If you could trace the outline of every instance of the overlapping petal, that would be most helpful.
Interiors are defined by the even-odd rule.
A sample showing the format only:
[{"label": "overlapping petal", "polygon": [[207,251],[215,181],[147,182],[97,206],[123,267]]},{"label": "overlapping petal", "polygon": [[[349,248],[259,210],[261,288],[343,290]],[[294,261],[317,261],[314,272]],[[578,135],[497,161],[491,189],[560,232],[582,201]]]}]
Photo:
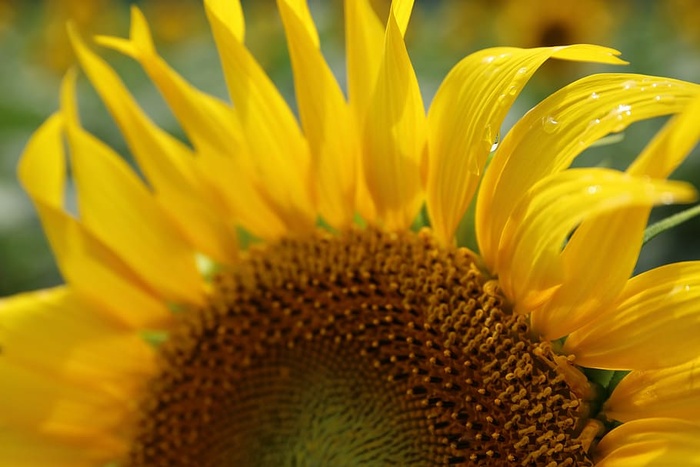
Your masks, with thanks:
[{"label": "overlapping petal", "polygon": [[696,194],[694,189],[686,183],[657,181],[635,177],[608,169],[573,169],[556,174],[544,179],[524,194],[505,225],[499,246],[499,261],[491,271],[499,275],[499,281],[506,294],[514,303],[516,312],[527,313],[543,304],[561,283],[562,271],[559,256],[568,235],[585,219],[618,209],[633,206],[650,206],[654,204],[693,200]]},{"label": "overlapping petal", "polygon": [[379,222],[390,230],[406,229],[411,225],[423,201],[421,181],[419,168],[426,149],[426,119],[418,82],[405,46],[400,25],[392,5],[385,36],[384,51],[373,96],[369,103],[361,137],[362,141],[363,168],[367,186],[377,212]]},{"label": "overlapping petal", "polygon": [[[104,461],[116,458],[126,450],[126,438],[135,408],[135,399],[143,384],[155,371],[155,352],[133,332],[92,306],[68,287],[19,295],[0,301],[0,342],[3,352],[0,362],[0,378],[4,382],[0,387],[0,464],[9,465],[40,465],[29,462],[33,457],[42,458],[39,454],[25,452],[23,457],[16,457],[27,445],[11,446],[11,441],[24,439],[27,444],[34,438],[42,448],[54,446],[60,454],[56,461],[75,466],[82,459],[100,459]],[[46,464],[59,465],[48,459]],[[88,443],[79,449],[79,442]]]},{"label": "overlapping petal", "polygon": [[360,153],[355,123],[342,91],[322,55],[319,47],[318,34],[312,21],[305,1],[279,0],[278,5],[285,28],[292,61],[297,101],[299,112],[305,135],[308,141],[313,159],[313,172],[318,184],[318,194],[319,212],[326,222],[336,228],[346,228],[352,223],[355,212],[356,186]]},{"label": "overlapping petal", "polygon": [[[533,314],[533,327],[548,339],[556,339],[569,333],[584,323],[596,318],[600,308],[604,307],[614,299],[632,273],[641,248],[644,229],[648,219],[650,208],[635,208],[584,221],[569,240],[562,254],[562,261],[566,272],[563,285],[545,306]],[[700,127],[694,124],[700,117],[700,87],[689,83],[666,82],[645,77],[640,83],[640,92],[645,93],[649,96],[645,105],[636,105],[629,108],[643,107],[638,111],[652,117],[654,113],[670,109],[680,113],[666,125],[627,172],[636,175],[663,179],[667,177],[687,156],[700,138]],[[657,93],[669,91],[662,96],[670,101],[660,107]],[[638,81],[630,81],[623,86],[630,86]],[[588,274],[582,275],[581,270],[586,270]],[[597,251],[595,255],[590,254],[591,250]]]},{"label": "overlapping petal", "polygon": [[684,364],[673,367],[654,370],[633,371],[622,379],[603,406],[602,413],[609,419],[624,422],[639,419],[659,417],[668,417],[692,421],[700,420],[700,360],[695,359]]},{"label": "overlapping petal", "polygon": [[[694,96],[700,95],[700,86],[671,79],[629,74],[598,74],[583,78],[561,89],[542,101],[516,123],[500,144],[483,178],[481,192],[477,204],[477,234],[481,254],[488,265],[495,264],[499,239],[506,220],[523,194],[538,181],[551,174],[566,169],[576,157],[598,140],[611,133],[623,131],[627,126],[637,121],[679,112],[685,109]],[[666,100],[662,106],[657,99],[661,92]]]},{"label": "overlapping petal", "polygon": [[445,243],[451,244],[455,229],[467,208],[478,185],[487,157],[500,130],[501,124],[514,100],[540,65],[550,58],[556,58],[618,64],[624,62],[616,58],[617,51],[601,47],[578,45],[580,46],[527,49],[501,47],[482,50],[465,58],[452,69],[439,88],[431,105],[428,117],[429,130],[428,137],[429,150],[426,199],[432,226],[438,238]]},{"label": "overlapping petal", "polygon": [[596,448],[596,452],[600,458],[595,465],[599,467],[623,467],[632,466],[639,467],[696,466],[700,465],[700,452],[697,448],[697,441],[700,437],[700,425],[693,423],[675,419],[663,418],[654,418],[628,422],[614,429],[602,439]]},{"label": "overlapping petal", "polygon": [[641,274],[631,279],[623,289],[617,302],[609,308],[600,310],[597,319],[574,331],[566,340],[563,351],[575,355],[577,364],[589,367],[629,370],[648,370],[674,366],[697,358],[697,347],[687,343],[696,341],[700,332],[700,262],[685,262],[667,265]]},{"label": "overlapping petal", "polygon": [[[180,231],[165,214],[151,194],[125,162],[106,145],[82,129],[78,121],[74,90],[75,74],[69,73],[64,81],[61,103],[66,133],[71,151],[72,171],[78,193],[78,206],[81,222],[99,239],[119,254],[120,258],[138,274],[141,279],[170,302],[200,303],[203,298],[203,283],[195,264],[195,250],[185,240]],[[51,153],[45,157],[52,157]]]},{"label": "overlapping petal", "polygon": [[[347,89],[349,106],[359,132],[364,126],[364,121],[374,89],[381,61],[383,47],[384,29],[368,0],[361,0],[351,1],[344,1],[347,72]],[[373,222],[376,218],[376,213],[372,199],[363,176],[358,178],[356,203],[358,211],[363,218]],[[358,172],[364,174],[362,167],[363,161],[360,157]]]},{"label": "overlapping petal", "polygon": [[289,230],[305,231],[313,227],[316,220],[316,189],[312,181],[311,160],[308,145],[292,112],[272,82],[243,43],[243,39],[237,28],[243,20],[236,17],[239,9],[229,9],[220,1],[205,1],[205,7],[223,67],[225,78],[250,152],[249,156],[265,186],[265,191],[283,216]]},{"label": "overlapping petal", "polygon": [[28,144],[19,165],[19,178],[35,204],[60,269],[69,285],[84,295],[103,305],[104,309],[110,311],[115,318],[135,328],[165,327],[173,319],[161,297],[111,250],[83,225],[64,210],[65,183],[66,171],[62,137],[63,131],[63,120],[61,115],[54,115],[35,132]]},{"label": "overlapping petal", "polygon": [[132,7],[130,40],[111,37],[97,37],[97,42],[127,55],[138,61],[158,88],[185,131],[196,151],[195,164],[200,168],[197,172],[205,183],[218,195],[213,201],[230,218],[261,238],[272,239],[282,235],[289,229],[283,215],[265,193],[263,184],[252,160],[238,116],[231,107],[217,99],[195,89],[173,70],[157,54],[145,19],[137,7]]},{"label": "overlapping petal", "polygon": [[234,224],[230,219],[227,223],[217,207],[217,198],[201,181],[192,152],[182,143],[156,126],[141,110],[114,71],[101,59],[88,49],[75,32],[71,34],[74,49],[83,68],[120,127],[132,152],[153,188],[156,197],[192,243],[201,251],[221,263],[231,263],[237,255]]}]

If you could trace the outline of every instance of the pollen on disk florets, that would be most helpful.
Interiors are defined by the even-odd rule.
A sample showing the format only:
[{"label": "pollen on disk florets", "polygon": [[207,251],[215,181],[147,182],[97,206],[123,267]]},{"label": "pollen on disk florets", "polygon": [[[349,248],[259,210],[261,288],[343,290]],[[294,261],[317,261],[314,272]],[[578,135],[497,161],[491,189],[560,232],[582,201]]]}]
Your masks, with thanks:
[{"label": "pollen on disk florets", "polygon": [[337,236],[321,233],[252,250],[236,268],[217,275],[209,306],[188,316],[162,349],[162,369],[145,398],[130,461],[137,465],[470,465],[591,465],[587,452],[591,438],[586,422],[585,378],[563,358],[555,355],[548,344],[531,339],[527,317],[514,315],[495,282],[478,269],[478,258],[466,249],[438,247],[429,232],[391,234],[373,230],[356,230]]}]

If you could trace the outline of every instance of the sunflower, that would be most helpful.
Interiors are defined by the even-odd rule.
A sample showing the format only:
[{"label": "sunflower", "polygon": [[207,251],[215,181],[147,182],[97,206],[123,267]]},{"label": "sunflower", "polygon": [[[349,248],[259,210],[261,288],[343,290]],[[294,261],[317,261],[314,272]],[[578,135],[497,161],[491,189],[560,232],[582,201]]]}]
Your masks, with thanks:
[{"label": "sunflower", "polygon": [[594,41],[606,41],[610,36],[616,18],[620,17],[626,2],[608,2],[597,0],[541,0],[526,3],[513,0],[506,0],[497,8],[496,27],[497,36],[509,43],[525,47],[549,46]]},{"label": "sunflower", "polygon": [[[679,80],[631,74],[601,74],[584,77],[548,97],[518,121],[486,162],[505,114],[532,74],[549,58],[618,64],[617,51],[590,45],[530,49],[492,48],[467,56],[446,76],[427,113],[403,39],[413,2],[394,0],[384,28],[366,0],[345,2],[348,99],[321,55],[317,33],[305,1],[279,0],[294,73],[299,122],[244,45],[244,20],[238,2],[211,0],[204,2],[234,105],[227,104],[193,88],[158,56],[142,14],[134,7],[130,38],[98,37],[97,42],[136,59],[162,93],[188,137],[185,143],[157,127],[138,106],[113,70],[73,32],[70,36],[81,66],[117,122],[138,164],[139,172],[80,125],[74,89],[76,71],[68,72],[62,87],[60,109],[33,134],[20,163],[19,176],[38,211],[67,285],[8,298],[0,304],[0,460],[3,465],[585,465],[650,465],[697,464],[700,405],[697,380],[700,262],[672,264],[631,277],[651,206],[695,199],[693,187],[665,179],[697,142],[700,87]],[[639,120],[664,115],[675,115],[625,172],[603,168],[569,168],[574,158],[594,142]],[[475,194],[478,254],[456,244],[454,232]],[[69,171],[77,194],[77,214],[65,205]]]}]

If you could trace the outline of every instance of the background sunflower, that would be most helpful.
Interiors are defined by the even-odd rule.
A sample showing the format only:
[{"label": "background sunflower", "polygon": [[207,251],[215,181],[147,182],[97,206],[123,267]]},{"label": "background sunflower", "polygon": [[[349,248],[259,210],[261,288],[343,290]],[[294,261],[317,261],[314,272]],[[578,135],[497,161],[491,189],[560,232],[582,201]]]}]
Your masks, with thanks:
[{"label": "background sunflower", "polygon": [[[59,83],[62,73],[74,63],[63,24],[70,19],[83,35],[123,32],[127,28],[129,4],[137,4],[148,15],[158,45],[167,61],[196,85],[222,98],[226,92],[213,63],[217,63],[200,2],[193,0],[139,0],[38,1],[0,0],[0,55],[4,58],[0,73],[0,167],[0,296],[59,284],[61,280],[32,206],[16,181],[16,162],[31,132],[56,108]],[[418,0],[406,40],[428,105],[444,73],[465,54],[486,46],[505,45],[528,47],[558,43],[590,42],[616,47],[631,64],[624,71],[657,74],[697,82],[700,75],[700,40],[694,20],[700,13],[695,1],[679,0],[664,2],[616,0],[608,3],[597,0],[537,0],[532,2],[469,0]],[[283,30],[273,0],[245,1],[250,47],[280,90],[293,102],[293,84]],[[642,252],[638,272],[667,262],[700,258],[700,221],[694,219],[653,240]],[[523,113],[551,91],[591,71],[592,65],[554,61],[527,87],[515,105],[502,133]],[[635,124],[625,132],[623,140],[589,150],[580,163],[625,166],[663,121],[653,120]],[[325,54],[339,77],[343,75],[342,1],[309,1],[316,20]],[[177,136],[183,133],[138,66],[123,57],[105,52],[156,121]],[[124,154],[129,153],[106,112],[92,90],[82,82],[78,89],[86,127]],[[676,176],[700,186],[700,160],[691,155]],[[655,209],[653,219],[664,218],[683,207],[674,206]],[[381,13],[388,11],[389,0],[373,0],[374,7]]]}]

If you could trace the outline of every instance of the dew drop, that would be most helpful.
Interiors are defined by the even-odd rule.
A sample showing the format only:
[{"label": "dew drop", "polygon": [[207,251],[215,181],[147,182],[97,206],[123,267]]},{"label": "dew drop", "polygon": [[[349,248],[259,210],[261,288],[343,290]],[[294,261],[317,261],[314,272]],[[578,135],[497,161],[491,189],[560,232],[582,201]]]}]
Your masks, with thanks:
[{"label": "dew drop", "polygon": [[544,132],[547,133],[551,134],[555,132],[559,129],[559,123],[554,117],[550,115],[545,118],[542,119],[542,124]]},{"label": "dew drop", "polygon": [[490,149],[490,152],[494,152],[498,147],[500,143],[500,134],[501,133],[497,132],[494,139],[492,140],[493,142]]},{"label": "dew drop", "polygon": [[655,102],[660,103],[666,104],[670,105],[674,103],[674,97],[670,95],[663,95],[659,94],[661,95],[656,95],[654,98]]},{"label": "dew drop", "polygon": [[624,130],[627,125],[625,121],[631,116],[631,106],[626,104],[621,104],[610,111],[609,116],[611,118],[618,123],[610,130],[613,132],[619,132]]},{"label": "dew drop", "polygon": [[595,100],[599,99],[599,94],[595,92],[592,92],[590,96],[590,99]]}]

